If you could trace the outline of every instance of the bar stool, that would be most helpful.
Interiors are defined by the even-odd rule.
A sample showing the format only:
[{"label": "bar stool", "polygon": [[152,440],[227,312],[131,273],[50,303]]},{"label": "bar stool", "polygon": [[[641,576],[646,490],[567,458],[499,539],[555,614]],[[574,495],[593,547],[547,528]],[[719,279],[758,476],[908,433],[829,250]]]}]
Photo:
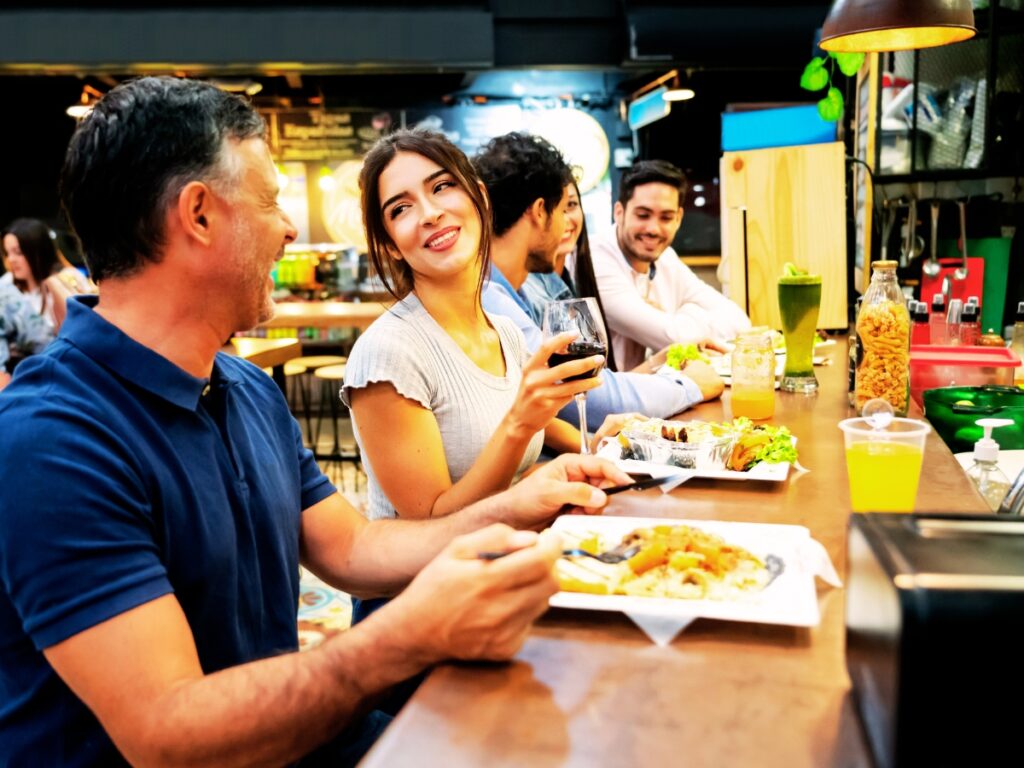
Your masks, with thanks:
[{"label": "bar stool", "polygon": [[[290,409],[293,413],[297,411],[296,394],[297,390],[307,422],[310,420],[309,390],[305,375],[307,371],[306,366],[299,364],[294,361],[289,361],[282,365],[286,383],[286,399]],[[267,374],[273,377],[273,368],[268,367],[261,369]],[[309,431],[308,422],[306,431]]]},{"label": "bar stool", "polygon": [[347,362],[347,357],[335,355],[312,355],[295,358],[292,362],[297,365],[304,366],[305,370],[303,377],[307,399],[302,413],[306,423],[306,441],[308,446],[316,452],[312,423],[312,393],[310,375],[314,374],[317,369],[327,366],[342,365]]},{"label": "bar stool", "polygon": [[[339,438],[340,398],[340,389],[344,381],[346,365],[342,363],[320,367],[313,371],[313,375],[322,382],[315,440],[313,441],[315,457],[323,462],[324,467],[335,463],[338,468],[339,485],[344,489],[343,462],[350,460],[357,469],[354,482],[356,491],[358,491],[358,469],[361,465],[361,458],[358,443],[353,440],[353,448],[351,452],[342,451]],[[330,403],[333,442],[329,453],[323,454],[319,453],[319,441],[325,401]]]}]

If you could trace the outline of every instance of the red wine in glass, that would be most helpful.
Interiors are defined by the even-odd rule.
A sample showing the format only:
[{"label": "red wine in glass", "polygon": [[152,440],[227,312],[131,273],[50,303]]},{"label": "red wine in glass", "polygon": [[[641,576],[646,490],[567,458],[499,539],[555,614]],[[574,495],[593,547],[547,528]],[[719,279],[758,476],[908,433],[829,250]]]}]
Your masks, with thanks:
[{"label": "red wine in glass", "polygon": [[[569,344],[565,352],[555,352],[549,357],[548,366],[553,367],[570,361],[584,359],[598,355],[605,356],[607,352],[606,345],[598,341],[574,341]],[[592,369],[576,375],[566,377],[563,381],[572,381],[581,380],[597,376],[603,368],[603,362]]]},{"label": "red wine in glass", "polygon": [[[589,358],[598,355],[607,355],[607,335],[598,305],[593,297],[549,302],[545,309],[543,324],[543,332],[545,340],[564,332],[573,332],[575,337],[564,350],[553,353],[548,360],[549,367],[573,360]],[[589,450],[586,411],[586,391],[574,395],[579,416],[581,444],[580,454],[589,454]],[[565,378],[565,382],[586,380],[597,376],[602,368],[603,363],[588,371]]]}]

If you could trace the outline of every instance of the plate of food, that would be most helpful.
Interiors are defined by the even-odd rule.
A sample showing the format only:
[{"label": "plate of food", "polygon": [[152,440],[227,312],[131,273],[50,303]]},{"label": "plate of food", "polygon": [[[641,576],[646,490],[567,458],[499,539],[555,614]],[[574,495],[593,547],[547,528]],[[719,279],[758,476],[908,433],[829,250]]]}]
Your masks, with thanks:
[{"label": "plate of food", "polygon": [[699,617],[800,626],[816,626],[820,620],[814,577],[819,573],[831,582],[834,572],[823,547],[812,539],[807,528],[789,525],[604,516],[561,516],[552,527],[562,535],[566,549],[590,551],[596,554],[623,547],[630,556],[618,563],[605,563],[584,554],[561,557],[555,569],[562,590],[550,599],[550,606],[571,609],[621,611],[631,615],[691,618]]},{"label": "plate of food", "polygon": [[731,422],[675,421],[656,419],[629,419],[615,438],[606,438],[596,455],[612,461],[624,471],[633,474],[649,474],[654,477],[676,475],[712,479],[786,481],[791,465],[797,462],[796,439],[786,427],[755,423],[746,418],[738,418]]}]

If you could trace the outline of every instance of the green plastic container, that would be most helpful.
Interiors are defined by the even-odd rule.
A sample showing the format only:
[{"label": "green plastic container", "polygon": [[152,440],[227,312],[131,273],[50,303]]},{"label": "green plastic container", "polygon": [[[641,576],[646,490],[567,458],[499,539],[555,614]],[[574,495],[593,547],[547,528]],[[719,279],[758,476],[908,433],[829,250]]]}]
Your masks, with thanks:
[{"label": "green plastic container", "polygon": [[972,451],[977,440],[983,438],[983,429],[975,424],[978,419],[989,417],[1012,419],[1015,424],[1000,428],[994,436],[1002,450],[1024,449],[1024,390],[1016,387],[988,385],[976,387],[949,387],[926,390],[923,395],[925,416],[953,453]]}]

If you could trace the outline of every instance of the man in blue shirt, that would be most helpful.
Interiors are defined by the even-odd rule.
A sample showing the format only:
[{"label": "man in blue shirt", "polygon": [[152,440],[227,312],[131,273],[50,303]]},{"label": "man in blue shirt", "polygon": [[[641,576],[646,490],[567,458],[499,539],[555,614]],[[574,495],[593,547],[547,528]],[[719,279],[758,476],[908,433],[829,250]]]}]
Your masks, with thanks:
[{"label": "man in blue shirt", "polygon": [[0,391],[4,388],[10,379],[8,367],[12,358],[12,349],[29,354],[41,352],[53,339],[53,334],[43,317],[37,313],[29,299],[12,284],[0,283]]},{"label": "man in blue shirt", "polygon": [[[523,333],[530,353],[535,352],[542,340],[542,331],[532,317],[530,305],[521,291],[528,274],[552,272],[564,225],[565,207],[573,182],[570,169],[557,149],[538,137],[516,132],[492,139],[472,161],[487,188],[494,215],[494,237],[491,248],[491,271],[482,293],[484,310],[511,318]],[[671,372],[655,375],[604,370],[601,374],[602,385],[587,394],[587,410],[590,423],[596,426],[612,415],[634,412],[661,418],[678,414],[693,405],[720,395],[724,387],[721,379],[709,366],[697,363],[687,367],[687,375]],[[578,423],[576,403],[569,403],[559,413],[560,418],[571,423]]]},{"label": "man in blue shirt", "polygon": [[[512,529],[543,527],[564,503],[594,509],[606,501],[597,484],[629,480],[608,463],[568,456],[543,467],[512,489],[437,521],[367,521],[340,496],[317,468],[277,387],[259,369],[218,352],[225,338],[272,315],[270,269],[296,231],[277,203],[277,179],[261,120],[247,103],[206,84],[170,78],[144,78],[119,85],[101,100],[72,137],[62,175],[62,201],[83,245],[101,296],[73,300],[59,338],[46,352],[22,363],[0,403],[0,765],[285,764],[311,754],[331,765],[354,765],[387,721],[378,712],[364,718],[374,697],[443,659],[505,659],[515,652],[556,587],[551,569],[562,548],[558,537]],[[308,652],[298,655],[296,618],[299,562],[333,585],[364,596],[402,594],[369,620]],[[481,561],[479,551],[509,551],[498,561]]]}]

